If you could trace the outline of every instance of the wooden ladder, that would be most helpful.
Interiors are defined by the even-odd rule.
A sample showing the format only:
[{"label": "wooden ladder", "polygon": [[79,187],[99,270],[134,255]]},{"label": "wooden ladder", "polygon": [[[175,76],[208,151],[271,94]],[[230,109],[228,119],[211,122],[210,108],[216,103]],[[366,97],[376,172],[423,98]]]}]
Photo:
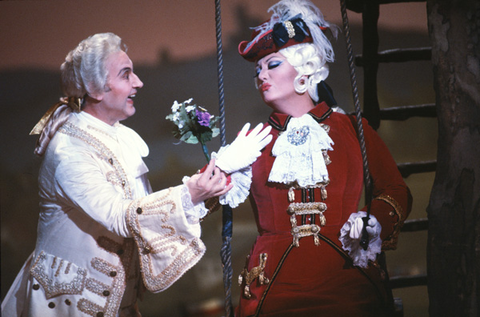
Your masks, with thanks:
[{"label": "wooden ladder", "polygon": [[[380,13],[380,5],[385,4],[413,2],[425,2],[425,0],[412,0],[408,1],[394,0],[346,0],[347,9],[362,14],[362,54],[354,57],[355,66],[363,68],[364,76],[363,116],[368,120],[370,125],[377,131],[382,120],[389,120],[404,121],[413,117],[436,118],[435,104],[408,105],[396,107],[386,107],[380,108],[377,91],[377,76],[379,63],[400,63],[416,61],[426,61],[431,60],[431,47],[426,47],[403,49],[390,49],[378,52],[379,46],[378,21]],[[404,178],[408,178],[411,174],[436,172],[436,161],[421,161],[398,164],[398,168]],[[427,285],[427,274],[421,274],[410,276],[390,276],[390,285],[392,289]],[[428,230],[428,222],[426,218],[406,220],[401,232],[413,232]],[[396,316],[403,316],[403,304],[400,299],[396,298]]]}]

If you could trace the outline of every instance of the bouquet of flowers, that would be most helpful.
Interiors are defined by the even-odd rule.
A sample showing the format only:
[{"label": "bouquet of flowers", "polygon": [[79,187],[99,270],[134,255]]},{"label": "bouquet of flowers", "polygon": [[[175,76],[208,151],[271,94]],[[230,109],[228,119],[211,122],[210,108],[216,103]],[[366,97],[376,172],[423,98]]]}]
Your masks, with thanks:
[{"label": "bouquet of flowers", "polygon": [[166,119],[171,121],[176,125],[173,131],[174,137],[186,143],[195,144],[200,143],[204,154],[208,163],[210,160],[210,155],[206,146],[206,142],[210,141],[214,137],[218,135],[220,131],[215,125],[219,118],[212,115],[205,109],[195,104],[192,104],[193,98],[191,98],[181,103],[176,102],[175,100],[171,108],[173,112],[166,117]]}]

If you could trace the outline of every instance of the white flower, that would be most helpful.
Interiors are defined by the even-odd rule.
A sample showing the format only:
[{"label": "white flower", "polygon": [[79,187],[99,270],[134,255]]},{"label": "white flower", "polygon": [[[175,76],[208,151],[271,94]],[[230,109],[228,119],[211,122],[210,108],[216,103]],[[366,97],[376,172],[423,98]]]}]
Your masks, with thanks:
[{"label": "white flower", "polygon": [[171,108],[173,112],[179,111],[177,110],[180,108],[181,104],[178,103],[177,100],[175,100]]},{"label": "white flower", "polygon": [[190,104],[192,102],[193,98],[189,98],[189,99],[184,101],[185,104]]},{"label": "white flower", "polygon": [[193,109],[194,111],[196,107],[193,105],[189,105],[191,106],[187,106],[185,109],[187,112],[188,113],[192,111]]},{"label": "white flower", "polygon": [[176,121],[179,119],[180,114],[177,112],[176,111],[173,115],[173,120]]},{"label": "white flower", "polygon": [[182,129],[184,126],[185,122],[182,120],[183,121],[179,121],[178,125],[179,129]]}]

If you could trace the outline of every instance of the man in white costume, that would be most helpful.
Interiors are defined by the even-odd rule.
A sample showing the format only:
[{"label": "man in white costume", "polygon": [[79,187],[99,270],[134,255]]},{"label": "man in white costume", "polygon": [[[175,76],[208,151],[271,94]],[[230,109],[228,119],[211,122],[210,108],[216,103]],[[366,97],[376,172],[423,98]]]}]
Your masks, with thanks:
[{"label": "man in white costume", "polygon": [[118,122],[135,114],[133,98],[143,84],[133,70],[133,65],[120,38],[112,33],[102,33],[87,38],[68,54],[61,68],[63,89],[66,96],[46,114],[32,132],[41,134],[34,153],[44,157],[39,175],[40,212],[36,248],[18,275],[2,304],[2,317],[19,316],[140,316],[136,304],[138,296],[146,289],[156,293],[166,289],[197,263],[205,252],[205,247],[200,238],[201,230],[199,220],[206,215],[205,200],[227,195],[233,184],[227,184],[226,174],[250,167],[270,139],[269,131],[256,129],[247,136],[244,132],[214,160],[209,163],[204,173],[184,178],[182,185],[152,193],[146,174],[148,170],[142,158],[148,155],[148,146],[136,132]]}]

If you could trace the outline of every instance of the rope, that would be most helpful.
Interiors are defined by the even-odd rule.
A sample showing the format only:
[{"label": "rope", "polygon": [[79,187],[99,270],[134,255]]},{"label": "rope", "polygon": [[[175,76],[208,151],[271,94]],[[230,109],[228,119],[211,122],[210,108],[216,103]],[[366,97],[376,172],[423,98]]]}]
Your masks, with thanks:
[{"label": "rope", "polygon": [[[231,252],[232,224],[232,210],[228,205],[224,205],[222,215],[223,219],[222,234],[222,246],[220,252],[223,270],[223,274],[225,298],[225,317],[233,317],[231,294],[232,267]],[[223,74],[223,51],[222,38],[221,15],[221,9],[220,0],[215,0],[215,13],[216,29],[217,51],[217,62],[218,84],[219,103],[220,131],[221,145],[225,146],[226,142],[225,129],[226,131],[225,116],[225,108]]]},{"label": "rope", "polygon": [[372,195],[371,191],[372,189],[366,149],[360,104],[358,93],[358,89],[354,64],[353,51],[351,41],[350,31],[346,7],[346,0],[340,0],[343,24],[346,42],[349,70],[350,68],[350,77],[354,102],[357,126],[357,134],[360,145],[363,162],[365,193],[367,208],[367,215],[364,219],[364,226],[362,232],[361,245],[365,250],[368,246],[368,233],[366,233],[366,221],[368,221],[370,214],[370,203],[372,199]]}]

